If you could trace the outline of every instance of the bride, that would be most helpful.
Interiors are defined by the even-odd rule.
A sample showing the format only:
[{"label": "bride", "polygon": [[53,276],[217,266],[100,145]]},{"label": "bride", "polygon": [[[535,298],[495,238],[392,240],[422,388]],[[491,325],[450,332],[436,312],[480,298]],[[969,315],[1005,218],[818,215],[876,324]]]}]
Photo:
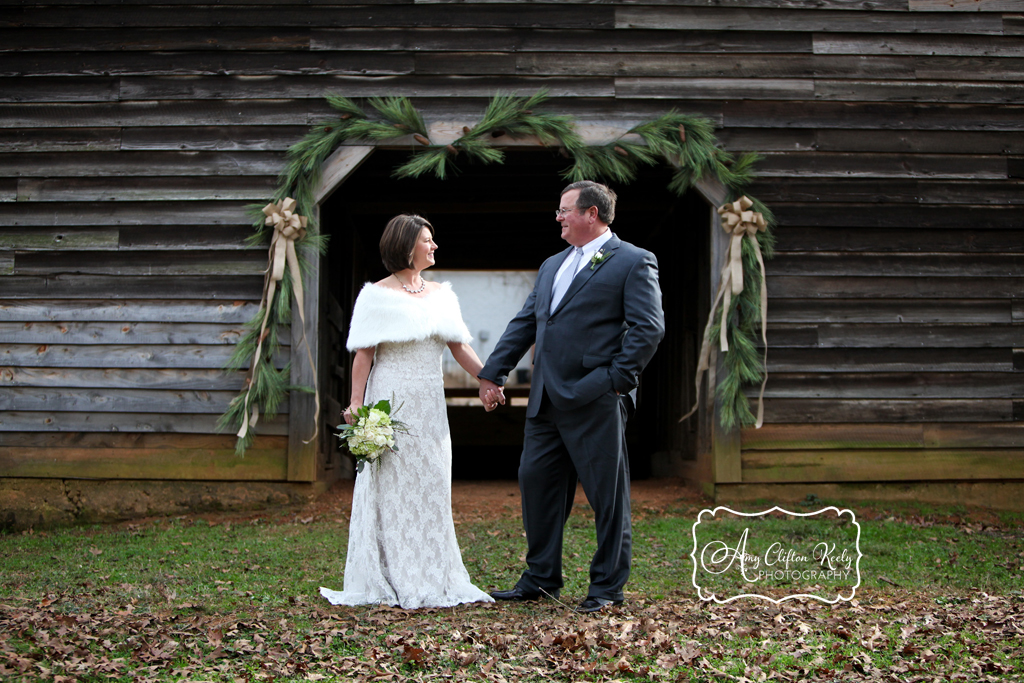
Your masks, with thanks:
[{"label": "bride", "polygon": [[407,424],[411,433],[399,436],[398,450],[363,468],[355,481],[343,591],[320,588],[321,595],[335,605],[385,604],[410,609],[425,607],[447,607],[470,602],[492,602],[492,598],[472,584],[457,543],[451,509],[451,446],[440,359],[446,344],[459,364],[475,378],[483,365],[469,343],[472,338],[462,318],[458,300],[449,283],[426,282],[420,272],[435,264],[434,226],[418,215],[398,215],[389,222],[380,241],[381,257],[391,276],[376,283],[365,283],[356,300],[346,347],[355,352],[350,406],[343,412],[346,423],[353,424],[352,414],[362,405],[394,397],[393,408],[402,407],[396,418]]}]

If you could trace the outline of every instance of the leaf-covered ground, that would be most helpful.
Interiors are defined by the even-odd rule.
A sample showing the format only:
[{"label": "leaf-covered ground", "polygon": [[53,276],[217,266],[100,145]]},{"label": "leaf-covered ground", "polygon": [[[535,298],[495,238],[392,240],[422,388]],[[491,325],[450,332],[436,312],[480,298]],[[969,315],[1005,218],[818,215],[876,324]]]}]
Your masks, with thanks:
[{"label": "leaf-covered ground", "polygon": [[0,676],[58,681],[120,678],[142,680],[250,680],[355,678],[369,680],[602,680],[613,679],[762,681],[766,680],[975,681],[1019,679],[1022,646],[1021,599],[982,595],[973,600],[937,601],[926,597],[869,595],[848,606],[832,608],[813,602],[770,606],[745,604],[709,607],[678,595],[658,602],[640,599],[599,618],[577,616],[557,603],[525,607],[477,606],[450,610],[328,609],[299,599],[291,609],[243,610],[220,615],[186,603],[152,611],[129,604],[120,609],[75,612],[65,600],[47,596],[35,604],[1,607]]},{"label": "leaf-covered ground", "polygon": [[[854,601],[831,606],[813,600],[775,604],[749,599],[718,606],[699,601],[690,585],[689,530],[704,501],[666,484],[646,492],[635,486],[636,561],[625,604],[597,617],[578,616],[571,609],[586,593],[586,566],[593,547],[592,521],[582,503],[567,527],[564,600],[420,610],[332,607],[317,596],[318,585],[340,586],[348,511],[344,489],[304,509],[243,516],[201,516],[76,529],[0,536],[0,678],[7,680],[381,680],[527,681],[532,680],[779,681],[956,681],[1020,680],[1024,662],[1024,539],[1019,516],[1001,516],[981,511],[866,508],[857,510],[863,527],[863,583]],[[516,512],[518,500],[514,484],[456,486],[456,518],[467,567],[477,584],[486,589],[509,587],[518,574],[525,546]]]}]

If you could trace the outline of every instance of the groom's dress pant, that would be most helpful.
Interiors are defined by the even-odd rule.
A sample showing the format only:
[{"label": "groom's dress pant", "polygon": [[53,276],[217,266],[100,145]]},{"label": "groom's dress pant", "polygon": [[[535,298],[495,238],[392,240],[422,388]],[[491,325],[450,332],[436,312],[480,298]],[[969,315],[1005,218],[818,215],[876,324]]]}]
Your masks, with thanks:
[{"label": "groom's dress pant", "polygon": [[524,525],[528,541],[527,568],[516,585],[528,591],[544,590],[552,592],[562,587],[563,528],[571,512],[578,478],[596,515],[597,549],[591,563],[588,596],[616,600],[624,599],[622,589],[629,577],[632,539],[629,488],[629,472],[625,436],[628,397],[609,391],[590,404],[571,410],[558,410],[544,394],[538,416],[527,419],[523,452],[519,470]]}]

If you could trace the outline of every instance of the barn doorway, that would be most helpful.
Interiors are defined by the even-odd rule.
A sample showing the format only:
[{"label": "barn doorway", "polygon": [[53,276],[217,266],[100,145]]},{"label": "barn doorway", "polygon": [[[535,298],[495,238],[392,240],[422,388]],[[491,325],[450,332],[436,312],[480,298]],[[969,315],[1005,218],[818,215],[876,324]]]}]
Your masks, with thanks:
[{"label": "barn doorway", "polygon": [[[549,150],[507,151],[504,165],[461,165],[460,172],[443,181],[430,177],[394,179],[390,173],[408,158],[408,152],[377,149],[321,206],[321,230],[330,236],[329,251],[321,269],[325,319],[321,321],[321,385],[328,425],[336,425],[348,400],[351,358],[344,347],[348,317],[361,284],[388,276],[379,259],[378,239],[388,219],[401,212],[419,213],[430,220],[436,229],[438,271],[487,271],[529,278],[547,257],[566,248],[552,215],[565,182],[560,175],[570,162]],[[640,382],[638,412],[627,427],[632,478],[649,478],[658,461],[693,461],[699,445],[697,420],[676,423],[694,401],[692,386],[702,327],[708,312],[710,206],[693,190],[680,199],[666,189],[671,173],[665,168],[644,168],[636,181],[628,185],[611,184],[620,197],[613,229],[621,238],[654,252],[658,256],[666,316],[666,337]],[[460,479],[515,479],[521,449],[529,375],[521,372],[518,385],[507,392],[516,404],[488,414],[468,400],[476,392],[466,387],[446,386],[453,445],[453,477]],[[470,330],[485,347],[476,349],[483,359],[504,330],[504,324],[483,334],[470,323]],[[328,461],[345,457],[337,449],[337,439],[324,438]],[[456,293],[464,300],[471,292],[460,292],[456,284]]]}]

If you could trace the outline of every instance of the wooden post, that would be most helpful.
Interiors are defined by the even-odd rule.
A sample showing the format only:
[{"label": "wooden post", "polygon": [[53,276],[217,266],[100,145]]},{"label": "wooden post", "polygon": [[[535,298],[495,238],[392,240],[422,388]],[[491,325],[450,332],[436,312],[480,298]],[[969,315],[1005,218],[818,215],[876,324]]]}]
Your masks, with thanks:
[{"label": "wooden post", "polygon": [[[303,277],[305,326],[293,305],[291,331],[291,383],[296,386],[318,387],[319,345],[320,256],[307,254],[307,266]],[[309,482],[316,481],[319,473],[318,463],[319,437],[317,425],[316,401],[314,394],[292,390],[290,398],[287,480]],[[312,218],[318,222],[319,216],[319,205]],[[310,362],[311,358],[316,363],[317,369]]]},{"label": "wooden post", "polygon": [[[321,365],[319,336],[320,328],[320,256],[306,253],[307,266],[303,282],[305,297],[305,326],[293,309],[291,332],[291,383],[296,386],[319,387],[318,371]],[[316,482],[321,476],[320,453],[320,436],[317,418],[324,419],[323,409],[317,416],[315,395],[305,392],[293,391],[289,399],[288,462],[287,475],[289,481]],[[354,172],[374,150],[374,146],[342,146],[325,161],[321,170],[321,185],[315,194],[317,204],[313,218],[319,224],[320,206],[349,175]]]},{"label": "wooden post", "polygon": [[[720,424],[721,401],[715,397],[711,429],[711,483],[737,483],[742,481],[741,464],[741,442],[740,429],[724,430]],[[711,293],[712,303],[717,292],[721,278],[721,268],[727,257],[730,239],[728,234],[721,230],[718,216],[715,209],[727,200],[727,190],[718,180],[703,180],[696,185],[699,192],[712,204],[711,217]],[[724,371],[724,359],[720,353],[717,364],[717,372],[720,377]],[[709,385],[706,390],[713,393],[716,388]]]},{"label": "wooden post", "polygon": [[[720,426],[720,418],[721,402],[716,398],[713,420],[712,455],[712,477],[713,483],[738,483],[742,482],[741,461],[741,437],[740,430],[735,428],[727,431]],[[723,371],[720,358],[719,363],[719,372]]]}]

